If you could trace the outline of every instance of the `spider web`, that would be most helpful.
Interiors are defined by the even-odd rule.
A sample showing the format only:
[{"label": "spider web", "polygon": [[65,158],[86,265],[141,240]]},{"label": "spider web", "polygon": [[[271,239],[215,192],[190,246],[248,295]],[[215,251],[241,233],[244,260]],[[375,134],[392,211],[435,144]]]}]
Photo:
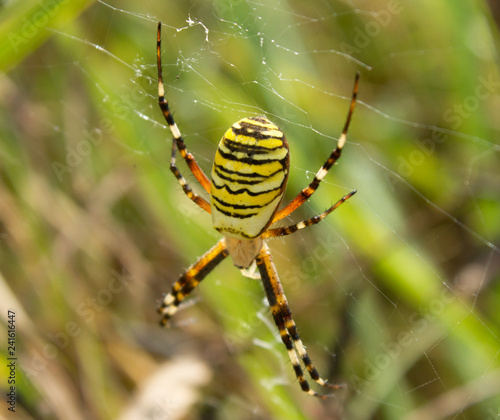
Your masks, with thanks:
[{"label": "spider web", "polygon": [[[188,201],[168,170],[170,135],[156,104],[155,24],[163,21],[163,64],[167,96],[190,151],[208,174],[217,142],[231,123],[245,116],[265,115],[282,128],[288,138],[292,159],[287,201],[309,183],[335,144],[345,120],[355,71],[361,71],[359,97],[344,154],[311,199],[282,224],[291,224],[325,210],[341,196],[357,188],[357,194],[317,226],[269,244],[304,342],[323,376],[348,385],[320,409],[297,392],[292,369],[271,319],[258,283],[243,277],[227,262],[216,269],[200,287],[203,306],[182,311],[177,329],[160,334],[151,327],[147,331],[173,347],[171,336],[205,343],[212,353],[235,359],[256,387],[237,385],[233,393],[202,392],[191,402],[241,418],[307,418],[384,419],[499,418],[500,338],[498,327],[499,232],[498,109],[500,82],[492,30],[484,12],[472,6],[458,6],[454,18],[460,20],[461,38],[448,23],[447,6],[436,7],[432,3],[347,1],[273,2],[223,0],[164,5],[109,0],[96,2],[76,25],[52,33],[59,43],[75,50],[75,61],[43,64],[41,69],[66,68],[98,98],[97,118],[79,116],[77,107],[69,110],[79,127],[91,137],[105,136],[92,153],[110,149],[116,161],[103,159],[104,168],[124,179],[123,191],[139,187],[144,204],[125,204],[151,219],[132,231],[138,236],[154,221],[165,230],[143,236],[158,241],[160,252],[149,255],[152,266],[139,273],[122,261],[135,278],[148,277],[155,292],[163,291],[187,265],[209,248],[218,235],[210,229],[210,218]],[[161,395],[149,406],[150,418],[179,418],[183,404],[174,398],[164,402]],[[63,183],[70,174],[66,153],[52,165],[54,175]],[[221,373],[211,371],[213,388],[234,375],[226,363]],[[213,369],[215,355],[205,356],[201,351],[188,351]],[[150,338],[140,343],[150,354],[161,353]],[[132,284],[144,301],[153,297],[137,281]],[[182,345],[167,352],[174,361],[188,346]],[[134,401],[124,411],[123,418],[133,418]],[[90,165],[91,158],[81,156],[77,169]],[[263,408],[255,395],[267,390]],[[184,176],[195,185],[185,165],[180,163]],[[211,340],[199,332],[205,329],[218,338]],[[135,302],[132,307],[148,309],[148,304]],[[137,314],[133,323],[148,323]],[[54,121],[52,130],[62,130]]]}]

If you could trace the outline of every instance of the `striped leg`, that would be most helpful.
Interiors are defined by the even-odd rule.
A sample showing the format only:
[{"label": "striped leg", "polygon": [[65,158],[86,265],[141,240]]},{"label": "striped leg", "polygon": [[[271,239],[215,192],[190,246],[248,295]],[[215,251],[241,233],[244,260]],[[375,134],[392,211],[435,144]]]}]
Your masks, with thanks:
[{"label": "striped leg", "polygon": [[169,320],[177,310],[179,305],[183,300],[223,259],[229,255],[223,238],[218,243],[207,252],[203,256],[199,258],[197,262],[190,266],[177,282],[173,284],[171,292],[164,297],[163,301],[157,311],[163,316],[160,323],[163,326],[167,324]]},{"label": "striped leg", "polygon": [[261,235],[262,239],[270,238],[279,236],[283,236],[291,234],[299,230],[318,223],[324,219],[328,215],[348,199],[356,193],[356,190],[339,199],[334,205],[324,212],[314,217],[300,222],[292,226],[269,229]]},{"label": "striped leg", "polygon": [[173,141],[172,146],[172,151],[171,158],[170,169],[178,181],[182,188],[184,192],[188,197],[190,199],[201,208],[210,214],[211,214],[211,208],[210,204],[205,199],[198,195],[194,193],[189,185],[178,169],[176,165],[176,161],[175,154],[176,150],[175,148],[175,144]]},{"label": "striped leg", "polygon": [[301,359],[311,378],[319,384],[328,387],[335,389],[339,389],[343,385],[338,385],[328,384],[326,380],[322,379],[312,363],[298,334],[296,326],[292,318],[291,310],[288,304],[268,247],[265,243],[256,260],[266,294],[268,299],[275,323],[278,327],[281,338],[286,347],[296,375],[302,390],[308,394],[322,398],[327,397],[311,390],[307,381],[304,377],[299,358]]},{"label": "striped leg", "polygon": [[320,183],[327,174],[329,170],[341,156],[341,153],[346,141],[348,128],[353,114],[356,102],[359,78],[359,72],[357,72],[355,78],[354,86],[349,109],[344,127],[336,147],[331,154],[325,163],[320,169],[311,183],[304,189],[286,206],[277,212],[273,219],[273,223],[286,217],[308,200],[317,189]]},{"label": "striped leg", "polygon": [[[159,105],[166,121],[172,133],[174,142],[178,149],[181,155],[185,160],[190,170],[203,187],[206,192],[210,193],[210,181],[199,166],[192,154],[188,152],[179,129],[176,124],[170,111],[168,103],[165,97],[165,92],[162,77],[161,50],[161,22],[159,22],[157,36],[157,59],[158,81],[158,87]],[[193,193],[190,187],[180,173],[176,165],[175,150],[173,146],[170,168],[181,185],[187,196],[202,208],[210,213],[210,206],[207,201]]]}]

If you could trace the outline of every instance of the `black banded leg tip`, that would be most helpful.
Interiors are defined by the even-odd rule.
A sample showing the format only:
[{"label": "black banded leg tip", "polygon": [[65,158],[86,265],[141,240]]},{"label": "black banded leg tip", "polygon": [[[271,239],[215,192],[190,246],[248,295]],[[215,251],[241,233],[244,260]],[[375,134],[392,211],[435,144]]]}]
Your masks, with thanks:
[{"label": "black banded leg tip", "polygon": [[314,391],[310,391],[309,394],[322,400],[325,400],[335,396],[336,395],[335,393],[325,394],[321,394]]},{"label": "black banded leg tip", "polygon": [[169,325],[169,323],[170,317],[166,316],[164,316],[160,319],[159,324],[159,326],[162,327],[168,327]]},{"label": "black banded leg tip", "polygon": [[344,202],[345,201],[357,193],[357,190],[354,190],[352,191],[345,196],[343,198]]},{"label": "black banded leg tip", "polygon": [[158,324],[159,326],[163,328],[167,326],[167,321],[166,321],[163,319],[161,319]]},{"label": "black banded leg tip", "polygon": [[[313,394],[315,396],[323,400],[324,400],[338,396],[337,395],[337,393],[331,392],[333,393],[321,394],[317,393]],[[341,389],[346,387],[343,385],[334,385],[328,386],[330,385],[324,385],[332,389]]]},{"label": "black banded leg tip", "polygon": [[327,382],[326,381],[325,386],[331,389],[346,389],[347,387],[348,386],[344,383],[340,384],[333,384]]}]

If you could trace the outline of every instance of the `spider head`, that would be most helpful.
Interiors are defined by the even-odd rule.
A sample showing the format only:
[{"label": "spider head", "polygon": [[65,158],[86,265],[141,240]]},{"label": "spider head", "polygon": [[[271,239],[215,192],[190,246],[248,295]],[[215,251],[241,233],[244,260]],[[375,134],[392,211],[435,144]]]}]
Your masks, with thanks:
[{"label": "spider head", "polygon": [[233,260],[235,266],[241,269],[245,269],[249,267],[255,259],[262,248],[263,241],[260,237],[252,239],[242,239],[225,236],[224,238],[226,247]]}]

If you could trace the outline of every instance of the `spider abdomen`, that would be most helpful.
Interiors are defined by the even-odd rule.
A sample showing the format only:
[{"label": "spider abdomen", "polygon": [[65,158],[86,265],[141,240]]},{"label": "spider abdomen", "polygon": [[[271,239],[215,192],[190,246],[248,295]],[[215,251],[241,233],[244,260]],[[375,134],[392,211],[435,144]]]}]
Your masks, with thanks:
[{"label": "spider abdomen", "polygon": [[212,171],[211,194],[211,211],[214,228],[226,236],[247,239],[256,238],[268,227],[282,199],[288,177],[289,161],[288,145],[284,133],[273,123],[264,117],[252,117],[239,120],[225,133],[220,142],[215,156]]}]

